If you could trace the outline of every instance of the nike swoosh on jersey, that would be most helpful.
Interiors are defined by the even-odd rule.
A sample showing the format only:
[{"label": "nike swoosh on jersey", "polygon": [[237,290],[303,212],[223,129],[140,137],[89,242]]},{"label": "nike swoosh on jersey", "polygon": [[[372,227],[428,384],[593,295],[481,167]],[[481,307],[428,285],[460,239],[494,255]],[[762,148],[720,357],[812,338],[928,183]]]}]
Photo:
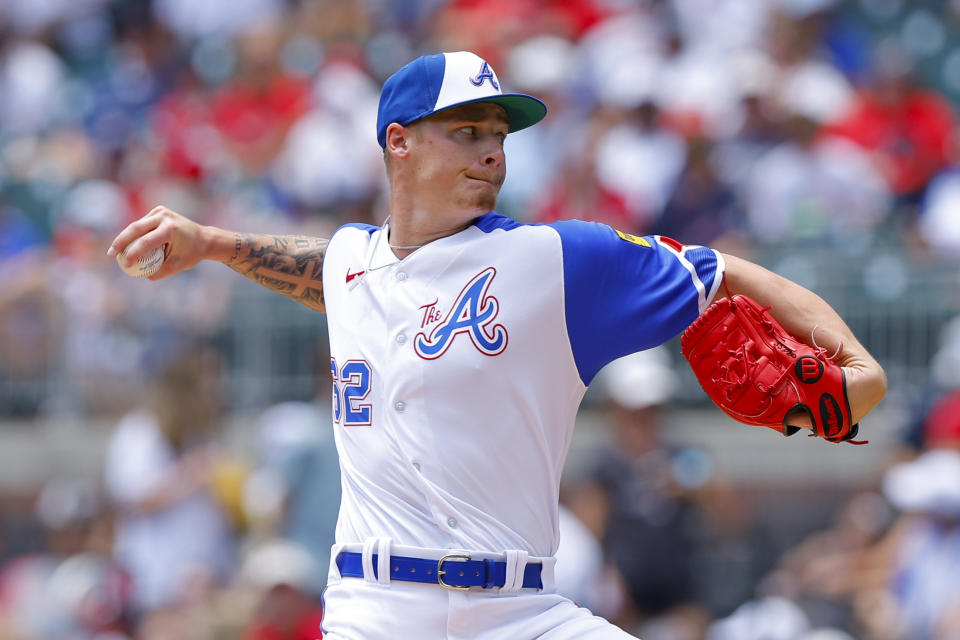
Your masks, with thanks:
[{"label": "nike swoosh on jersey", "polygon": [[348,283],[356,277],[365,273],[365,269],[354,273],[350,273],[348,268],[348,271],[346,275],[346,283]]}]

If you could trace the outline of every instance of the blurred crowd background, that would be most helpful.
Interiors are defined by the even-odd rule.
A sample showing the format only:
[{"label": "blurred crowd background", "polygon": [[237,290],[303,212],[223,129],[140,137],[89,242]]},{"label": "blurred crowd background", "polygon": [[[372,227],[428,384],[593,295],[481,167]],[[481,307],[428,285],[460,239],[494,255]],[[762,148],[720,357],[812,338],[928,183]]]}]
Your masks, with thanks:
[{"label": "blurred crowd background", "polygon": [[327,235],[344,222],[382,223],[386,213],[382,157],[373,132],[379,86],[398,66],[422,53],[470,49],[492,62],[505,89],[534,93],[550,106],[544,123],[507,139],[508,174],[498,209],[522,221],[598,220],[635,234],[660,233],[748,257],[814,289],[836,307],[889,371],[890,394],[861,431],[870,446],[837,445],[733,425],[706,402],[674,345],[611,365],[587,395],[564,480],[559,575],[565,593],[648,640],[960,639],[960,171],[957,142],[960,98],[960,1],[927,0],[0,0],[0,640],[312,640],[317,637],[320,602],[338,503],[338,475],[332,443],[324,318],[211,264],[155,284],[126,277],[103,253],[123,225],[161,203],[203,223],[250,231]]}]

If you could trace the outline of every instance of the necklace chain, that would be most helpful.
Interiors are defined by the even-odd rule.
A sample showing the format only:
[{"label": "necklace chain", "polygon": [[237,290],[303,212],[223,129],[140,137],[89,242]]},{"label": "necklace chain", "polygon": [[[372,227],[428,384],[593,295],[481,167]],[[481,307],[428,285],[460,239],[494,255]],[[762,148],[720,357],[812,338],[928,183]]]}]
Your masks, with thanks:
[{"label": "necklace chain", "polygon": [[[408,250],[418,249],[424,247],[426,244],[416,245],[394,245],[389,242],[389,235],[388,236],[387,241],[388,247],[393,249]],[[389,215],[384,222],[381,228],[385,231],[387,230],[387,227],[390,221]]]}]

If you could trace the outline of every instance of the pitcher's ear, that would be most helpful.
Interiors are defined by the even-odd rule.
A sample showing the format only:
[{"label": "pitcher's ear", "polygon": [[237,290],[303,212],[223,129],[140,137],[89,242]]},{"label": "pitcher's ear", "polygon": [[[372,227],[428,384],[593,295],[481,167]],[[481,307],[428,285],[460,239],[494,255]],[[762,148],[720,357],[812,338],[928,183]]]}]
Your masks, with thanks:
[{"label": "pitcher's ear", "polygon": [[391,155],[399,157],[403,157],[408,153],[409,149],[408,144],[411,132],[410,129],[398,123],[391,123],[386,130],[385,139],[386,143],[385,150]]}]

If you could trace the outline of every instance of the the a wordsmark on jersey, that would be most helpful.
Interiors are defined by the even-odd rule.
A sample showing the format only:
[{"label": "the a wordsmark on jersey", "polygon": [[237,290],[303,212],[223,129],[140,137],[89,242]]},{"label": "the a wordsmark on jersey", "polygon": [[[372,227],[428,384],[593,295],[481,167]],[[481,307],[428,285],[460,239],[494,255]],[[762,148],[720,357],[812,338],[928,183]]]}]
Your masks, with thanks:
[{"label": "the a wordsmark on jersey", "polygon": [[[438,358],[444,354],[458,335],[467,334],[476,348],[485,355],[494,356],[503,352],[508,342],[508,335],[504,325],[494,324],[499,310],[499,301],[487,293],[496,274],[496,268],[489,267],[472,278],[459,294],[445,318],[430,331],[429,335],[423,332],[417,334],[414,343],[415,352],[422,358],[430,360]],[[426,305],[428,309],[436,304]]]},{"label": "the a wordsmark on jersey", "polygon": [[645,238],[622,232],[618,230],[614,229],[614,230],[619,237],[624,240],[631,243],[648,248],[652,248],[650,244]]},{"label": "the a wordsmark on jersey", "polygon": [[486,61],[483,61],[482,65],[478,74],[470,79],[471,83],[478,87],[482,85],[488,79],[495,90],[499,91],[499,86],[496,80],[493,72]]},{"label": "the a wordsmark on jersey", "polygon": [[425,328],[427,324],[432,324],[437,321],[441,320],[441,313],[436,307],[438,300],[437,298],[432,302],[418,308],[423,310],[423,316],[421,322],[421,328]]},{"label": "the a wordsmark on jersey", "polygon": [[353,279],[365,273],[365,270],[361,270],[354,273],[350,273],[349,268],[346,275],[346,283],[350,283]]}]

